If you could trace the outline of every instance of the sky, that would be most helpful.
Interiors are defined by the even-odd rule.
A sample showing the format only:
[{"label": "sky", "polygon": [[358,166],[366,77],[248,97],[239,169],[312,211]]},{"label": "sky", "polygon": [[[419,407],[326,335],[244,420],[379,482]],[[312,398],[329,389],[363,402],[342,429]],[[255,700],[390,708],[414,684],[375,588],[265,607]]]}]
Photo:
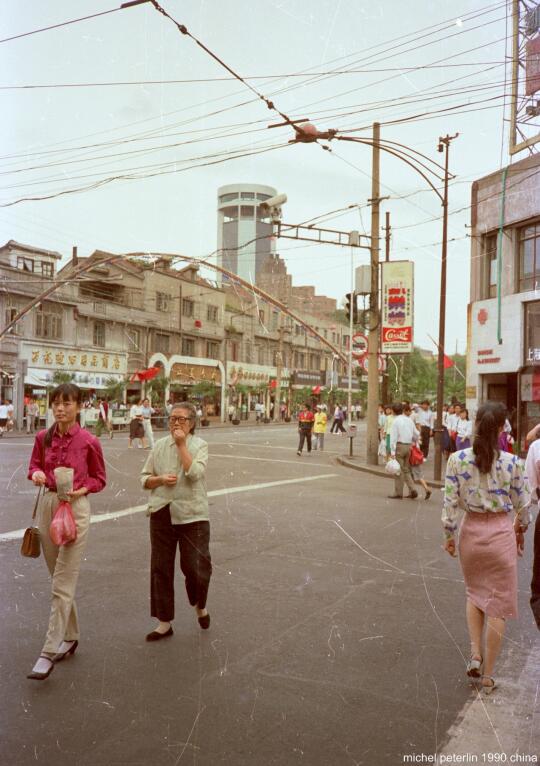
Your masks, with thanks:
[{"label": "sky", "polygon": [[[325,227],[370,233],[371,151],[368,146],[334,141],[327,152],[318,145],[289,144],[290,127],[267,128],[282,119],[242,83],[234,80],[213,58],[148,3],[0,44],[0,243],[12,239],[70,255],[73,244],[86,256],[98,248],[113,252],[156,251],[206,258],[215,251],[217,187],[234,183],[265,183],[288,195],[282,218],[287,224],[315,220]],[[507,9],[504,2],[457,0],[452,3],[391,0],[377,4],[360,0],[273,0],[247,3],[243,0],[163,0],[162,5],[174,18],[293,119],[309,118],[321,130],[334,127],[344,134],[370,138],[374,120],[381,122],[381,138],[402,143],[440,163],[444,157],[437,150],[439,136],[458,134],[450,149],[449,232],[446,352],[465,351],[469,281],[470,183],[507,163],[508,77]],[[442,223],[441,202],[423,179],[398,158],[383,155],[381,167],[381,225],[388,210],[392,218],[391,258],[415,262],[415,344],[436,350],[428,335],[437,337]],[[350,249],[283,240],[277,244],[296,285],[309,284],[341,302],[350,285]],[[114,0],[28,0],[3,7],[0,39],[119,7]],[[355,266],[368,262],[368,252],[356,251]]]}]

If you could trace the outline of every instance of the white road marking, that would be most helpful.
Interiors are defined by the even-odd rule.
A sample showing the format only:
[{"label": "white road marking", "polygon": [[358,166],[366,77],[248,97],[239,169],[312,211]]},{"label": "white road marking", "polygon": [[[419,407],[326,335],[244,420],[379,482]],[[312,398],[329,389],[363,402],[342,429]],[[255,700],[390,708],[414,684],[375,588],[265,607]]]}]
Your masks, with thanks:
[{"label": "white road marking", "polygon": [[[292,457],[288,460],[275,459],[259,457],[250,457],[233,454],[226,455],[210,452],[210,457],[222,458],[238,460],[250,460],[266,462],[293,464],[298,464]],[[328,468],[328,464],[319,464],[311,461],[311,458],[306,465],[320,467]]]},{"label": "white road marking", "polygon": [[[209,442],[209,447],[216,446],[245,446],[258,449],[262,448],[269,449],[285,451],[291,447],[278,446],[266,444],[262,444],[255,442],[247,443],[243,443],[228,441],[222,442]],[[343,453],[338,451],[333,451],[325,449],[323,452],[325,454],[330,454],[343,455]],[[317,452],[319,450],[313,450],[313,452]]]},{"label": "white road marking", "polygon": [[[324,479],[335,478],[337,474],[327,474],[255,484],[239,486],[214,490],[208,492],[208,497],[215,497],[259,490],[280,486]],[[115,512],[93,515],[90,520],[93,524],[118,518],[128,515],[147,511],[147,504],[142,505]],[[25,529],[20,529],[9,532],[0,534],[0,542],[22,539],[24,535]]]}]

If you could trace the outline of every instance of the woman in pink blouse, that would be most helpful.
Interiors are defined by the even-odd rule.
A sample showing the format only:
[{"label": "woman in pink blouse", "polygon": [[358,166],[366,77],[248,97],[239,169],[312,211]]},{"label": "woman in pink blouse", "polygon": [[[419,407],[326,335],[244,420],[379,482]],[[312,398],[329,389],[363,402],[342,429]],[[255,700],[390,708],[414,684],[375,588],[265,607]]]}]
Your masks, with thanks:
[{"label": "woman in pink blouse", "polygon": [[[106,486],[106,474],[101,446],[98,439],[80,427],[77,417],[81,407],[82,391],[72,383],[59,385],[52,393],[50,399],[55,422],[50,429],[41,431],[36,436],[27,476],[34,484],[45,488],[38,510],[38,522],[43,552],[52,580],[52,603],[47,635],[41,654],[28,677],[35,680],[43,680],[50,675],[55,663],[74,653],[78,645],[79,629],[77,610],[74,598],[80,566],[86,545],[90,519],[90,506],[87,495],[101,491]],[[72,468],[74,472],[73,489],[69,494],[77,529],[77,538],[74,542],[61,546],[56,545],[50,540],[49,527],[59,502],[56,491],[54,469],[60,467]]]},{"label": "woman in pink blouse", "polygon": [[505,629],[506,618],[517,618],[517,557],[523,554],[524,536],[530,521],[530,495],[521,461],[515,455],[499,450],[498,439],[504,427],[506,411],[501,403],[487,402],[478,409],[473,446],[453,453],[448,460],[446,474],[444,507],[442,517],[446,535],[445,550],[455,557],[458,510],[461,506],[465,511],[459,533],[459,556],[466,587],[466,614],[471,646],[471,655],[467,665],[467,676],[481,678],[482,691],[489,695],[496,686],[493,673]]}]

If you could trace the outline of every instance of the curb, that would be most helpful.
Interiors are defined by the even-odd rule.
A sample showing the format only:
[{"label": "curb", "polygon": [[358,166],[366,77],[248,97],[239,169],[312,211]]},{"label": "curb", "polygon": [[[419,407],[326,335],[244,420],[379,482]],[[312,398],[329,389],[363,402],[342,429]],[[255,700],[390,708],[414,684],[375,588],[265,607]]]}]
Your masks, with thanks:
[{"label": "curb", "polygon": [[[387,473],[382,467],[369,466],[365,464],[352,462],[345,457],[337,457],[336,459],[339,464],[345,467],[362,472],[374,475],[387,479],[393,479],[393,477]],[[436,488],[443,488],[444,484],[441,482],[426,479],[426,484],[431,487]]]}]

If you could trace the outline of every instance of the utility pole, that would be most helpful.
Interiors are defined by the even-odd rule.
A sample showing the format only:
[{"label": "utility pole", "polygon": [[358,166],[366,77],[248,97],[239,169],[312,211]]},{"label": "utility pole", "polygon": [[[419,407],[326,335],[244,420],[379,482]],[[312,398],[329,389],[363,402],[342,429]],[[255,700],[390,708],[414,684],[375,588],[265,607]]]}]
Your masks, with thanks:
[{"label": "utility pole", "polygon": [[283,325],[283,317],[281,313],[279,315],[279,329],[278,327],[279,341],[276,363],[276,384],[273,417],[274,422],[280,420],[281,388],[281,380],[283,369],[283,336],[286,331]]},{"label": "utility pole", "polygon": [[[382,388],[381,393],[381,399],[383,404],[389,403],[389,373],[388,369],[389,355],[386,353],[386,368],[383,372]],[[390,212],[386,210],[385,219],[386,225],[384,229],[385,233],[385,261],[389,263],[390,257],[390,243],[391,235],[390,216]]]},{"label": "utility pole", "polygon": [[367,464],[372,465],[378,465],[378,414],[379,392],[378,378],[379,326],[379,236],[380,222],[379,218],[380,204],[380,123],[373,123],[373,132],[372,177],[371,212],[371,262],[370,323],[368,341],[368,389],[367,412]]},{"label": "utility pole", "polygon": [[447,135],[439,140],[438,150],[445,153],[445,165],[443,205],[443,228],[441,262],[440,299],[439,322],[438,357],[437,407],[435,434],[434,479],[440,482],[442,471],[442,420],[444,400],[444,359],[445,337],[447,249],[448,211],[449,158],[450,143],[458,136],[457,132],[454,136]]}]

